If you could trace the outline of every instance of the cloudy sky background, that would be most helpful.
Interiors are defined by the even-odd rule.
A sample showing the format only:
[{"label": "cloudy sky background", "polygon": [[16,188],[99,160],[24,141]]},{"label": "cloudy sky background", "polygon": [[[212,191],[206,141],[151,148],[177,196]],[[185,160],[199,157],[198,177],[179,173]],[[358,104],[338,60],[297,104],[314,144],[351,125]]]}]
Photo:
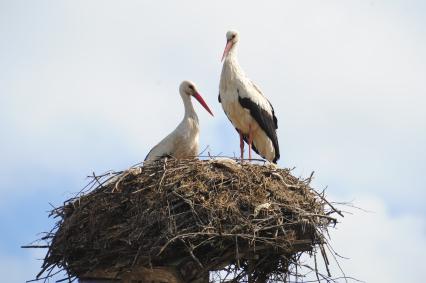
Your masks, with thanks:
[{"label": "cloudy sky background", "polygon": [[0,194],[0,273],[4,282],[23,282],[32,278],[39,268],[43,251],[20,250],[20,245],[27,244],[38,237],[37,233],[49,230],[53,223],[47,216],[50,204],[58,205],[87,183],[85,176],[113,169],[120,170],[139,162],[153,146],[177,125],[184,113],[177,86],[184,79],[193,80],[216,115],[212,119],[202,107],[196,106],[201,124],[201,147],[209,146],[211,154],[238,155],[240,141],[217,101],[222,52],[225,44],[225,32],[232,27],[241,33],[240,62],[245,71],[263,90],[273,104],[279,120],[279,138],[282,155],[279,166],[296,168],[294,172],[302,177],[316,171],[315,187],[326,187],[330,198],[335,201],[349,201],[371,212],[353,210],[332,233],[334,248],[349,259],[341,262],[346,274],[368,282],[420,282],[425,277],[422,273],[426,251],[426,145],[426,1],[269,1],[265,4],[258,1],[44,1],[0,0]]}]

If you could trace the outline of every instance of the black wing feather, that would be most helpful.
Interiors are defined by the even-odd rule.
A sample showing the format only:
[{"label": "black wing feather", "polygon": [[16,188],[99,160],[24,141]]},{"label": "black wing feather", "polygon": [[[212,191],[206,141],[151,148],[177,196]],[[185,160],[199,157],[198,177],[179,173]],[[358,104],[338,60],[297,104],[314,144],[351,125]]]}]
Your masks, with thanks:
[{"label": "black wing feather", "polygon": [[[238,95],[238,99],[241,106],[249,110],[251,115],[271,140],[273,144],[275,151],[275,157],[273,161],[275,163],[280,158],[278,139],[276,134],[276,130],[278,127],[277,119],[272,106],[270,103],[272,110],[272,116],[265,110],[263,109],[256,103],[249,98],[242,98]],[[258,153],[257,150],[254,151]],[[239,90],[238,93],[239,95]],[[246,137],[245,138],[246,141]]]},{"label": "black wing feather", "polygon": [[275,129],[278,129],[278,121],[275,115],[275,113],[274,109],[272,105],[269,101],[270,100],[267,100],[272,110],[272,114],[275,127]]}]

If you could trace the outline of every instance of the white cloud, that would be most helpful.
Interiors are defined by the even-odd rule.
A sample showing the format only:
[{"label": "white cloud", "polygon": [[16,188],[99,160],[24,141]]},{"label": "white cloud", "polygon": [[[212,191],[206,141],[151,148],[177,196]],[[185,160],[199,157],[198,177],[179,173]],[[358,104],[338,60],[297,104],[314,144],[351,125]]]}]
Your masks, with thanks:
[{"label": "white cloud", "polygon": [[[423,257],[426,251],[426,228],[425,219],[415,215],[407,214],[392,216],[383,200],[372,195],[358,196],[354,203],[357,206],[370,212],[365,212],[354,209],[348,209],[353,215],[346,215],[336,227],[330,230],[331,240],[331,245],[337,253],[350,259],[338,259],[341,266],[346,275],[367,282],[385,282],[389,283],[406,282],[423,282],[424,276],[421,271],[424,265]],[[332,274],[338,278],[341,274],[335,262],[331,260]]]}]

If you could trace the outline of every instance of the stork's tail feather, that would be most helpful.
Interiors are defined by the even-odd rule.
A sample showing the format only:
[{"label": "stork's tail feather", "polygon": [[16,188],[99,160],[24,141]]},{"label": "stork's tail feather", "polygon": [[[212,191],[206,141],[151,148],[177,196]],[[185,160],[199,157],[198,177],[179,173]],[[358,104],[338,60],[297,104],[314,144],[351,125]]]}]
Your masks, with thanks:
[{"label": "stork's tail feather", "polygon": [[277,164],[277,160],[281,157],[280,156],[279,154],[276,154],[275,157],[272,162],[275,164]]}]

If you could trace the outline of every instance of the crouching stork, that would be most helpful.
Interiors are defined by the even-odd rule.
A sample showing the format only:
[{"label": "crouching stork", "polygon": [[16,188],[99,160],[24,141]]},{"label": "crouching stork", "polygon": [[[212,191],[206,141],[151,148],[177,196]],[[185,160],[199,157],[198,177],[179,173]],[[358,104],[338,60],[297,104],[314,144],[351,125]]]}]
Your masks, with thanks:
[{"label": "crouching stork", "polygon": [[252,149],[261,156],[271,162],[276,163],[280,157],[278,140],[276,130],[278,128],[277,119],[271,104],[256,85],[245,75],[238,63],[237,56],[237,50],[239,39],[239,34],[235,31],[228,31],[226,35],[227,43],[223,54],[222,61],[224,60],[220,81],[219,103],[221,103],[225,113],[240,135],[240,140],[241,160],[244,156],[244,141],[249,145],[249,159],[252,159],[251,152]]},{"label": "crouching stork", "polygon": [[198,117],[194,109],[191,99],[193,97],[213,116],[212,112],[199,93],[194,83],[187,81],[183,81],[179,87],[179,91],[184,104],[185,114],[183,119],[176,129],[155,146],[151,150],[145,158],[145,163],[146,163],[161,159],[165,157],[171,157],[179,159],[194,158],[199,154],[199,122]]}]

